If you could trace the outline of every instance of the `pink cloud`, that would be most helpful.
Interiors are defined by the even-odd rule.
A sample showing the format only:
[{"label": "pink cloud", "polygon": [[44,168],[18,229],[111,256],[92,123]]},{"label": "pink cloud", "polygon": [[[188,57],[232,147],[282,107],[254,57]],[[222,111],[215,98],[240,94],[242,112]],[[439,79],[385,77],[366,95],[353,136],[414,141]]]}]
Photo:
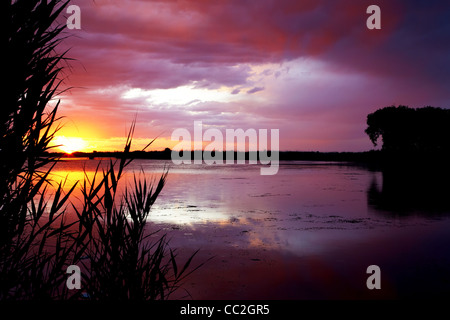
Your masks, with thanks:
[{"label": "pink cloud", "polygon": [[[448,5],[440,3],[433,7],[417,2],[379,0],[377,4],[382,8],[382,30],[370,31],[365,28],[366,10],[371,1],[259,1],[255,2],[231,1],[72,1],[82,7],[82,31],[69,31],[74,34],[64,44],[71,49],[68,55],[76,60],[66,84],[74,87],[61,110],[71,121],[91,123],[110,136],[123,135],[125,121],[131,121],[138,114],[138,135],[142,137],[152,136],[181,127],[190,127],[194,120],[202,120],[212,125],[247,128],[252,127],[281,128],[281,148],[290,149],[349,150],[364,150],[372,147],[363,132],[367,113],[390,104],[431,105],[448,107],[450,100],[448,89],[450,83],[449,46],[449,23],[443,12],[448,12]],[[121,94],[128,88],[140,88],[144,90],[177,88],[188,85],[194,89],[227,90],[240,101],[192,101],[188,104],[151,104],[143,97],[123,100]],[[254,66],[266,64],[271,66],[255,73]],[[292,74],[298,64],[305,67],[305,71]]]}]

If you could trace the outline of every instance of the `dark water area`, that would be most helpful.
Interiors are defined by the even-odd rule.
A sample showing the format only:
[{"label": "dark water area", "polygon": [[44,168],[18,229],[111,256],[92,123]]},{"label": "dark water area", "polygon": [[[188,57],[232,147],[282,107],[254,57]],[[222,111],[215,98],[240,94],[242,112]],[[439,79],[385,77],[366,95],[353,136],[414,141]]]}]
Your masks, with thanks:
[{"label": "dark water area", "polygon": [[[177,248],[180,258],[188,257],[194,250],[201,249],[194,263],[208,262],[186,280],[184,288],[189,292],[181,291],[174,298],[201,299],[344,299],[417,298],[450,297],[450,222],[449,185],[447,175],[435,170],[424,172],[410,169],[379,171],[347,163],[308,161],[281,161],[278,173],[272,176],[261,176],[258,165],[175,165],[165,160],[135,160],[128,168],[122,187],[130,183],[134,173],[157,179],[165,168],[170,168],[167,183],[152,209],[148,223],[148,231],[161,230],[159,235],[167,232],[172,248]],[[55,179],[69,177],[67,185],[84,177],[83,167],[88,176],[93,174],[99,160],[75,159],[58,164],[52,174]],[[381,289],[368,289],[365,282],[370,275],[366,272],[369,265],[378,265],[381,271]]]}]

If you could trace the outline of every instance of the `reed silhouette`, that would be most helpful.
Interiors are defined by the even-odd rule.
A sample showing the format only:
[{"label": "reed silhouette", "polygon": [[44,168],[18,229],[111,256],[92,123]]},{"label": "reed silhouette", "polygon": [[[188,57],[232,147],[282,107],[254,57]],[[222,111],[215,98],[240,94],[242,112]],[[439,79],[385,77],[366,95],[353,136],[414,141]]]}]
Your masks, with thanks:
[{"label": "reed silhouette", "polygon": [[[0,300],[46,299],[137,300],[166,299],[176,290],[180,288],[185,277],[202,265],[190,267],[196,251],[180,266],[175,250],[170,249],[165,234],[155,242],[150,242],[146,228],[148,215],[166,180],[167,170],[156,183],[135,177],[133,190],[127,189],[124,195],[117,195],[118,185],[125,168],[130,162],[130,151],[134,129],[133,124],[120,159],[110,162],[107,168],[96,172],[94,177],[65,188],[66,181],[57,182],[50,180],[51,172],[60,159],[49,154],[51,141],[60,127],[57,115],[59,100],[55,102],[55,97],[62,92],[63,72],[69,65],[70,59],[66,57],[67,52],[58,52],[58,46],[65,38],[63,31],[66,25],[57,22],[69,1],[53,0],[5,0],[0,2],[0,39],[4,57],[4,75],[6,80],[1,87],[2,106],[0,113]],[[82,267],[82,290],[68,290],[65,284],[67,266],[76,264]],[[79,187],[83,193],[82,206],[72,205],[70,198],[74,189]]]}]

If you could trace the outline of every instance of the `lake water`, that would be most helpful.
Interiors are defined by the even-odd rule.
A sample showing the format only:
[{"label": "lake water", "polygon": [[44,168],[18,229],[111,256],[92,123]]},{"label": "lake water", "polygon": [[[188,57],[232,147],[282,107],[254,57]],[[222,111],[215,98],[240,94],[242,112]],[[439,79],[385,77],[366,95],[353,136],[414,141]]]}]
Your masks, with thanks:
[{"label": "lake water", "polygon": [[[186,281],[184,287],[193,299],[345,299],[450,296],[450,206],[447,202],[448,190],[432,182],[437,177],[427,177],[432,180],[415,179],[413,173],[400,176],[370,170],[360,166],[327,162],[307,162],[297,161],[281,162],[278,173],[272,176],[262,176],[258,165],[173,165],[171,161],[153,160],[136,160],[128,167],[123,186],[129,182],[133,172],[145,171],[145,176],[157,179],[166,168],[170,169],[167,183],[152,209],[149,219],[149,228],[169,235],[171,247],[176,248],[181,258],[186,257],[196,249],[201,249],[195,261],[199,263],[213,257]],[[90,176],[98,165],[98,160],[75,159],[58,164],[53,172],[54,177],[68,177],[70,183],[83,178],[83,167]],[[367,269],[371,265],[378,265],[381,271],[381,289],[369,290],[366,285]],[[184,292],[174,298],[184,297]]]}]

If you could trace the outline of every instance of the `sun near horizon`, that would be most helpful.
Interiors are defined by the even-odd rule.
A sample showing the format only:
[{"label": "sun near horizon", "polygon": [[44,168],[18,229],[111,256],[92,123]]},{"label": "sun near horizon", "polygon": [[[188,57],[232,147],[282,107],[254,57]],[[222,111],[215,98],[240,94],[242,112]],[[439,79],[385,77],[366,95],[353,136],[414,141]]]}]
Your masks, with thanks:
[{"label": "sun near horizon", "polygon": [[[83,152],[90,153],[95,151],[102,152],[109,152],[122,151],[126,143],[127,137],[117,137],[113,136],[106,138],[100,136],[94,135],[89,136],[85,135],[81,136],[69,135],[56,135],[51,142],[51,148],[57,152],[63,152],[69,155],[73,154],[75,152]],[[167,148],[172,148],[179,142],[170,140],[170,137],[159,137],[146,151],[161,151]],[[150,138],[137,137],[133,139],[131,151],[137,151],[142,150],[152,139]]]},{"label": "sun near horizon", "polygon": [[87,146],[88,148],[88,144],[83,138],[77,137],[56,136],[53,141],[55,147],[64,152],[67,154],[72,154],[73,152],[82,151],[86,151],[84,150]]}]

